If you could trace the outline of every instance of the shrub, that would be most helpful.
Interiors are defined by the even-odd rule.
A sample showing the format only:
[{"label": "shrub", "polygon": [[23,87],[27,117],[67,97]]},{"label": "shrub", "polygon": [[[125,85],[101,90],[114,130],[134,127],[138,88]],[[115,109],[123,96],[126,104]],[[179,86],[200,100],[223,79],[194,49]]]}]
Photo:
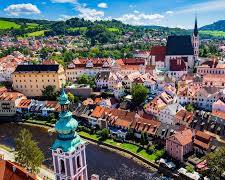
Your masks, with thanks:
[{"label": "shrub", "polygon": [[186,165],[186,169],[188,173],[194,173],[194,167],[192,165],[188,165],[187,167]]}]

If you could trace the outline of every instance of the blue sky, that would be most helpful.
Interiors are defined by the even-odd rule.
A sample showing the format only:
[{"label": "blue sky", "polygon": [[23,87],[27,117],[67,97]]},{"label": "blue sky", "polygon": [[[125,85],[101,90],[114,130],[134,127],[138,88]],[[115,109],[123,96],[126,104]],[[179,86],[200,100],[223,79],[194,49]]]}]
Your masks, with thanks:
[{"label": "blue sky", "polygon": [[198,16],[199,26],[209,24],[218,20],[225,19],[225,0],[0,0],[0,17],[20,17],[37,19],[60,20],[65,20],[72,17],[79,17],[91,20],[91,21],[103,19],[117,19],[125,23],[136,25],[159,25],[172,27],[191,28],[193,27],[195,14]]}]

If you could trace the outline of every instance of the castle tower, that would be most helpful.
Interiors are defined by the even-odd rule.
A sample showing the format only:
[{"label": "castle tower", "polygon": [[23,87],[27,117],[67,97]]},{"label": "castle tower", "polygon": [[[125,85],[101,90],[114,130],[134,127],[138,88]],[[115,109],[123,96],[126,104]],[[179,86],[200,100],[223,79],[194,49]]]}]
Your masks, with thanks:
[{"label": "castle tower", "polygon": [[195,19],[195,24],[193,33],[192,38],[192,42],[194,50],[194,59],[195,61],[198,60],[199,52],[199,43],[200,45],[199,36],[197,22],[197,16]]},{"label": "castle tower", "polygon": [[72,117],[72,113],[70,112],[68,107],[70,103],[63,87],[59,102],[61,106],[61,111],[59,115],[59,119],[55,125],[55,129],[57,133],[57,137],[51,148],[52,152],[53,161],[55,177],[55,180],[88,180],[87,169],[86,158],[85,147],[85,143],[80,137],[76,131],[78,124],[78,122]]}]

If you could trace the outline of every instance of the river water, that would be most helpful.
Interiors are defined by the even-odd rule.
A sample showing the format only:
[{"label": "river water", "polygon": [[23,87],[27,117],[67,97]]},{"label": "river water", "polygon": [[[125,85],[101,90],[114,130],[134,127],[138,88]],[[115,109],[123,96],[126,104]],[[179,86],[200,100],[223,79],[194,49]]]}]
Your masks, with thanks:
[{"label": "river water", "polygon": [[[152,172],[148,169],[138,164],[132,160],[110,151],[99,147],[99,146],[91,144],[87,144],[86,150],[88,170],[88,175],[91,176],[91,174],[96,174],[100,175],[100,180],[105,180],[109,178],[109,177],[113,178],[117,180],[149,180],[160,179],[157,172]],[[48,133],[46,129],[38,127],[28,126],[29,125],[9,123],[7,124],[0,124],[0,144],[4,144],[11,147],[15,146],[14,142],[14,138],[18,135],[20,130],[23,128],[29,129],[33,135],[33,139],[37,141],[39,146],[43,150],[45,157],[44,163],[47,167],[52,168],[52,163],[50,147],[54,140],[55,136]]]}]

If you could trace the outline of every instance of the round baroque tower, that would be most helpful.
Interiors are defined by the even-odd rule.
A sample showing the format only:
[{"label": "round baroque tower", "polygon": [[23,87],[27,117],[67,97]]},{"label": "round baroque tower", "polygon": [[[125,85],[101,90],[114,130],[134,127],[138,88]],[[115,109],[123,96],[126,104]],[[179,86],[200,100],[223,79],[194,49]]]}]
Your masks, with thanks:
[{"label": "round baroque tower", "polygon": [[52,152],[53,161],[55,177],[55,180],[88,180],[87,169],[86,159],[85,146],[85,141],[82,140],[76,131],[78,123],[72,116],[72,114],[69,110],[69,106],[70,102],[68,99],[68,97],[63,88],[59,101],[61,107],[61,111],[59,115],[59,119],[55,125],[55,129],[57,133],[57,137],[51,148]]}]

